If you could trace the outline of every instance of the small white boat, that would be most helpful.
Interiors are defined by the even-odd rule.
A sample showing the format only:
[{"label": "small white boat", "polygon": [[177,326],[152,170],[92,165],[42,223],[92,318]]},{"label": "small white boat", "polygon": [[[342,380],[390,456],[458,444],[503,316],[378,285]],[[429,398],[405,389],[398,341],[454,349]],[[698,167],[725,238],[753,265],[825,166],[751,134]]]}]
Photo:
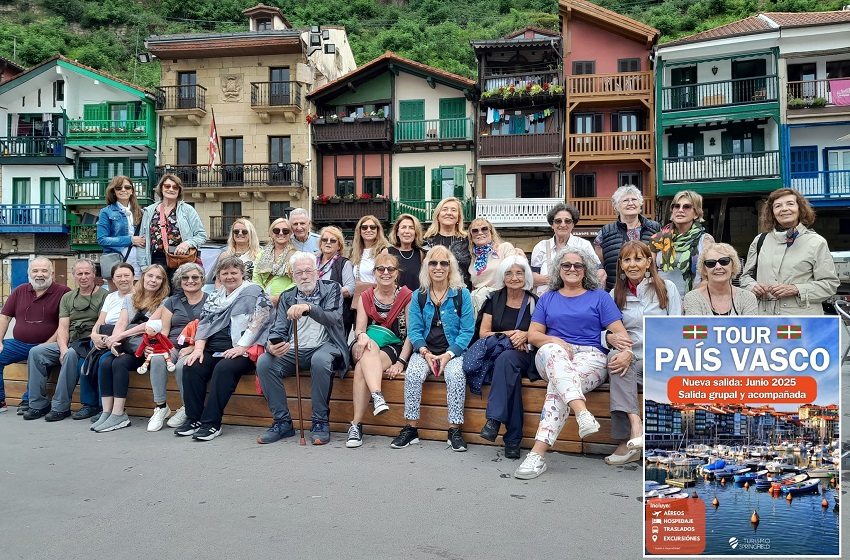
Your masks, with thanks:
[{"label": "small white boat", "polygon": [[769,472],[776,473],[782,472],[786,470],[792,470],[796,468],[795,462],[793,458],[788,456],[781,456],[772,461],[768,462],[765,467]]}]

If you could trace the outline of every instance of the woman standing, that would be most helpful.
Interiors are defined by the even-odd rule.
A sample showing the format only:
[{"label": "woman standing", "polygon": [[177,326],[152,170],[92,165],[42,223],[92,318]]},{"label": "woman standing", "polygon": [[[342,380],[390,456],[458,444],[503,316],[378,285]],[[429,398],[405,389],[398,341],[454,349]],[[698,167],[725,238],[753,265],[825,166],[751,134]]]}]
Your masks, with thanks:
[{"label": "woman standing", "polygon": [[[142,210],[138,203],[132,182],[129,177],[118,175],[111,180],[106,190],[105,196],[108,206],[100,210],[97,226],[97,242],[103,249],[101,260],[101,276],[109,281],[110,290],[115,290],[115,285],[112,279],[112,269],[121,262],[127,262],[137,266],[136,247],[145,247],[146,239],[140,233],[140,225],[142,218]],[[139,268],[134,268],[134,277],[139,278]]]},{"label": "woman standing", "polygon": [[258,284],[270,298],[275,306],[280,294],[294,285],[291,275],[289,259],[297,251],[291,241],[291,231],[288,220],[284,218],[278,218],[269,226],[269,235],[271,242],[266,245],[254,264],[253,283]]},{"label": "woman standing", "polygon": [[[174,433],[180,436],[193,436],[194,440],[209,441],[220,435],[223,412],[242,375],[255,371],[255,363],[248,356],[249,349],[267,337],[273,307],[268,297],[259,286],[245,280],[245,264],[240,258],[232,256],[219,260],[217,276],[221,286],[206,299],[198,326],[194,349],[185,359],[183,371],[186,420]],[[206,395],[208,382],[210,395]]]},{"label": "woman standing", "polygon": [[419,277],[425,252],[422,250],[423,240],[423,233],[421,224],[417,218],[410,214],[401,214],[396,219],[390,231],[389,240],[392,245],[386,251],[397,258],[400,266],[399,285],[408,287],[411,291],[419,290]]},{"label": "woman standing", "polygon": [[521,480],[535,478],[546,470],[545,454],[554,443],[566,423],[570,410],[575,413],[578,426],[578,436],[583,439],[597,432],[600,426],[585,404],[585,394],[599,386],[607,377],[607,350],[601,345],[601,332],[608,330],[615,334],[627,335],[622,320],[622,315],[607,292],[600,289],[594,259],[589,252],[566,247],[556,255],[550,268],[560,274],[551,278],[548,291],[540,298],[533,315],[527,342],[539,348],[535,359],[538,372],[548,383],[547,394],[533,448],[513,475]]},{"label": "woman standing", "polygon": [[471,279],[469,273],[469,269],[472,259],[469,248],[468,235],[464,227],[464,218],[463,211],[460,201],[454,197],[442,199],[435,208],[432,223],[425,233],[424,242],[426,251],[437,246],[447,247],[455,257],[461,272],[464,283],[467,287],[471,287]]},{"label": "woman standing", "polygon": [[[203,292],[204,278],[204,268],[195,263],[185,263],[175,271],[173,283],[173,292],[153,314],[150,320],[161,320],[162,326],[161,332],[166,334],[175,348],[171,350],[170,358],[176,367],[174,374],[181,397],[183,393],[183,367],[185,357],[194,350],[194,338],[180,337],[184,329],[191,322],[199,319],[207,294]],[[150,381],[155,405],[153,414],[147,426],[147,431],[152,432],[160,430],[171,412],[170,407],[166,404],[168,372],[163,356],[153,356],[149,365]],[[181,406],[167,422],[168,426],[176,428],[186,421],[185,407]]]},{"label": "woman standing", "polygon": [[391,444],[391,448],[400,449],[419,441],[417,425],[419,419],[423,384],[428,374],[432,373],[436,376],[444,375],[447,388],[448,420],[449,424],[448,442],[454,451],[466,451],[466,446],[460,430],[464,420],[465,378],[462,367],[462,354],[467,348],[474,333],[474,316],[469,291],[465,288],[455,256],[446,247],[437,246],[428,251],[420,277],[420,291],[413,295],[408,311],[409,315],[408,337],[414,350],[405,375],[405,417],[407,424]]},{"label": "woman standing", "polygon": [[150,264],[157,264],[165,268],[169,283],[177,266],[168,267],[166,254],[170,253],[178,257],[189,255],[192,250],[197,251],[207,238],[207,234],[195,209],[183,201],[184,194],[181,180],[176,175],[166,174],[161,179],[156,188],[156,196],[161,200],[145,208],[141,223],[141,233],[145,238],[145,243],[137,253],[138,266],[144,270]]},{"label": "woman standing", "polygon": [[352,298],[355,291],[356,284],[352,265],[350,261],[342,256],[341,252],[344,246],[344,238],[340,229],[333,226],[327,226],[320,231],[319,240],[319,247],[320,251],[317,257],[317,267],[319,279],[334,281],[341,285],[343,298],[343,314],[344,332],[347,339],[353,325],[355,313],[351,310]]},{"label": "woman standing", "polygon": [[353,393],[354,414],[348,433],[347,447],[352,448],[362,446],[362,421],[371,395],[374,416],[387,412],[389,408],[381,392],[382,372],[392,379],[404,370],[412,352],[411,342],[407,338],[408,313],[407,308],[413,292],[406,287],[397,285],[399,275],[398,260],[393,256],[385,253],[378,256],[375,261],[376,287],[367,289],[361,296],[361,304],[358,309],[355,336],[351,351],[354,364]]},{"label": "woman standing", "polygon": [[620,465],[640,460],[644,441],[642,420],[640,416],[641,404],[638,399],[638,387],[643,385],[643,364],[644,316],[681,316],[682,306],[678,292],[672,282],[660,278],[649,246],[638,240],[625,242],[620,251],[616,271],[617,280],[611,294],[617,306],[622,312],[626,335],[605,332],[605,342],[612,350],[608,355],[611,421],[611,438],[621,441],[613,453],[604,459],[608,465]]},{"label": "woman standing", "polygon": [[[103,408],[103,413],[98,421],[90,428],[96,432],[109,432],[129,426],[130,420],[124,409],[129,386],[129,373],[143,363],[144,359],[136,357],[134,353],[124,353],[120,346],[123,340],[135,335],[140,335],[144,332],[147,321],[170,293],[165,271],[160,265],[152,264],[145,269],[141,279],[135,286],[131,295],[125,298],[124,305],[113,333],[104,341],[112,351],[112,356],[107,355],[100,363],[100,391]],[[131,347],[127,350],[136,350]]]},{"label": "woman standing", "polygon": [[572,205],[558,203],[547,213],[547,221],[553,229],[554,237],[538,242],[533,249],[530,265],[534,276],[534,285],[538,294],[541,295],[547,291],[552,277],[549,267],[555,255],[563,249],[568,248],[576,249],[589,253],[595,265],[593,272],[600,283],[604,283],[606,274],[589,241],[572,234],[574,228],[580,218],[580,211]]},{"label": "woman standing", "polygon": [[374,216],[368,215],[362,217],[355,228],[354,237],[350,258],[353,267],[356,287],[352,303],[352,309],[358,309],[360,300],[360,295],[367,289],[375,286],[375,278],[373,272],[375,258],[389,246],[380,221]]},{"label": "woman standing", "polygon": [[746,262],[740,281],[741,287],[751,291],[758,299],[758,314],[763,315],[823,315],[821,303],[834,294],[840,284],[826,240],[811,229],[815,219],[815,212],[806,198],[793,189],[783,188],[771,193],[762,209],[760,223],[763,233],[756,237],[750,245]]},{"label": "woman standing", "polygon": [[527,375],[534,362],[534,352],[528,347],[528,331],[538,296],[532,292],[533,284],[532,273],[528,263],[524,257],[508,256],[501,261],[495,276],[495,286],[498,290],[491,294],[482,307],[479,335],[482,340],[488,337],[502,338],[506,337],[512,347],[501,352],[494,361],[486,414],[487,420],[479,435],[489,441],[495,441],[502,423],[507,427],[503,435],[505,458],[519,459],[523,424],[522,377]]},{"label": "woman standing", "polygon": [[219,258],[227,257],[232,255],[237,256],[246,264],[246,273],[249,280],[253,278],[254,261],[260,256],[261,252],[258,236],[254,225],[246,218],[239,218],[232,223],[226,247],[221,253]]},{"label": "woman standing", "polygon": [[758,315],[758,303],[756,297],[750,291],[732,286],[732,279],[737,276],[741,268],[738,254],[732,246],[724,243],[715,243],[700,255],[697,268],[704,281],[697,287],[686,294],[683,300],[685,315],[712,315],[717,316]]},{"label": "woman standing", "polygon": [[671,220],[662,230],[651,237],[650,248],[656,255],[656,262],[662,278],[673,282],[682,297],[701,282],[702,278],[697,267],[699,256],[714,240],[702,225],[703,219],[702,196],[693,191],[685,190],[677,193],[673,198]]}]

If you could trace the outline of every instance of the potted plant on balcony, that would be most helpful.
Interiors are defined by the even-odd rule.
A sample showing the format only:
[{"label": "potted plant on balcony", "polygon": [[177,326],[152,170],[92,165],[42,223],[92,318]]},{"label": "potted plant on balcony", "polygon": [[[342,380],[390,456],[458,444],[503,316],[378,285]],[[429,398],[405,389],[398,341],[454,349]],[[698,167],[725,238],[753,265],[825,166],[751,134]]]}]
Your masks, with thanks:
[{"label": "potted plant on balcony", "polygon": [[325,194],[322,194],[314,198],[315,202],[321,205],[325,205],[329,204],[330,196]]},{"label": "potted plant on balcony", "polygon": [[379,109],[376,111],[372,111],[370,114],[371,120],[377,122],[385,121],[385,113],[383,109]]},{"label": "potted plant on balcony", "polygon": [[355,200],[355,196],[353,193],[349,193],[342,197],[344,202],[349,203],[353,203]]},{"label": "potted plant on balcony", "polygon": [[805,101],[801,98],[793,98],[788,101],[787,106],[789,110],[796,110],[805,108]]},{"label": "potted plant on balcony", "polygon": [[372,196],[368,193],[362,193],[356,196],[358,197],[356,198],[357,202],[362,203],[369,203],[372,198]]},{"label": "potted plant on balcony", "polygon": [[342,123],[350,123],[354,122],[355,118],[355,116],[348,116],[344,113],[340,113],[339,117]]},{"label": "potted plant on balcony", "polygon": [[365,112],[361,115],[359,114],[355,117],[357,122],[370,122],[371,120],[371,114],[369,113],[365,113]]},{"label": "potted plant on balcony", "polygon": [[326,119],[328,123],[337,123],[339,118],[340,117],[336,114],[331,114],[326,116]]},{"label": "potted plant on balcony", "polygon": [[827,101],[825,98],[821,97],[817,97],[813,99],[812,98],[810,105],[813,108],[822,108],[826,106],[827,105]]},{"label": "potted plant on balcony", "polygon": [[325,119],[317,114],[313,113],[306,116],[306,122],[310,124],[321,125],[325,124]]},{"label": "potted plant on balcony", "polygon": [[334,194],[336,195],[332,195],[329,199],[329,203],[332,204],[339,204],[342,202],[342,198],[338,195]]},{"label": "potted plant on balcony", "polygon": [[386,203],[388,199],[383,195],[381,194],[376,194],[372,200],[372,202],[378,204],[382,204]]}]

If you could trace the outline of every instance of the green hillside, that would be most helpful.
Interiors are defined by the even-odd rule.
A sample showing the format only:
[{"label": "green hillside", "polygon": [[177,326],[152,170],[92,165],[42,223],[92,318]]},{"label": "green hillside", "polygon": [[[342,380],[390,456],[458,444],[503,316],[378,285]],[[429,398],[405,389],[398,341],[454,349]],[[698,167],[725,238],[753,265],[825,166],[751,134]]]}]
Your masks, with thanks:
[{"label": "green hillside", "polygon": [[[24,66],[31,66],[57,53],[146,87],[157,85],[159,81],[159,64],[137,64],[134,55],[144,49],[144,38],[152,34],[245,30],[246,22],[240,11],[257,4],[254,0],[40,0],[0,0],[0,54]],[[558,24],[556,0],[351,0],[264,0],[266,4],[280,7],[293,25],[332,24],[346,26],[358,65],[388,51],[467,77],[475,77],[475,59],[469,40],[496,38],[529,25],[556,30]],[[815,0],[663,0],[600,0],[599,4],[658,28],[664,41],[713,27],[763,11],[820,11],[840,8],[842,1],[827,2]]]}]

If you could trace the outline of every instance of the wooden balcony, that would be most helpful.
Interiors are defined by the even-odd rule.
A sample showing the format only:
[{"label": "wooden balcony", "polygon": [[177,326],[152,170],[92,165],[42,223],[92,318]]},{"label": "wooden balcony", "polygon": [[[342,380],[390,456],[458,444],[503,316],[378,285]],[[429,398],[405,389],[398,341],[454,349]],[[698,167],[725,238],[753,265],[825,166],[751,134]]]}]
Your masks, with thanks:
[{"label": "wooden balcony", "polygon": [[548,228],[547,213],[557,204],[564,201],[560,198],[532,198],[510,199],[484,199],[478,198],[476,202],[475,213],[476,217],[484,218],[490,221],[496,227],[541,227]]},{"label": "wooden balcony", "polygon": [[149,130],[147,120],[142,119],[136,120],[68,120],[66,145],[77,145],[95,142],[112,142],[125,143],[135,141],[148,141]]},{"label": "wooden balcony", "polygon": [[[581,217],[579,222],[583,225],[603,225],[614,221],[617,217],[610,197],[595,197],[591,198],[568,198],[567,202],[574,205],[580,212]],[[645,217],[654,219],[655,201],[653,196],[645,196],[642,213]]]},{"label": "wooden balcony", "polygon": [[811,173],[792,173],[790,177],[791,182],[790,186],[808,198],[812,203],[844,200],[850,200],[850,170],[840,170],[838,171],[823,171]]},{"label": "wooden balcony", "polygon": [[68,228],[65,222],[65,207],[60,204],[2,204],[0,208],[0,234],[9,233],[66,233]]},{"label": "wooden balcony", "polygon": [[664,183],[705,182],[744,179],[771,178],[780,176],[780,159],[778,150],[755,152],[743,154],[730,154],[710,155],[679,158],[663,158],[663,170],[662,175]]},{"label": "wooden balcony", "polygon": [[550,132],[546,133],[499,135],[484,135],[479,138],[479,158],[506,158],[552,156],[560,157],[562,153],[562,145],[561,132]]},{"label": "wooden balcony", "polygon": [[69,163],[65,156],[65,136],[7,136],[0,138],[0,165],[60,165]]},{"label": "wooden balcony", "polygon": [[662,111],[680,111],[728,106],[771,103],[778,103],[778,80],[776,75],[765,75],[765,76],[742,78],[685,85],[662,87]]},{"label": "wooden balcony", "polygon": [[219,241],[221,242],[226,241],[230,234],[230,231],[234,222],[240,218],[245,218],[250,219],[250,216],[232,215],[223,215],[219,216],[210,216],[210,228],[208,231],[209,240]]},{"label": "wooden balcony", "polygon": [[84,252],[97,251],[103,250],[97,242],[97,224],[73,224],[70,226],[71,234],[70,245],[72,250]]},{"label": "wooden balcony", "polygon": [[316,146],[329,151],[356,150],[388,150],[392,147],[394,126],[391,119],[377,118],[357,119],[353,122],[338,122],[312,125],[312,136],[313,142]]},{"label": "wooden balcony", "polygon": [[294,123],[302,108],[302,84],[292,81],[283,81],[279,82],[251,82],[251,106],[264,124],[270,123],[273,115],[282,115],[286,122]]},{"label": "wooden balcony", "polygon": [[156,173],[157,181],[166,173],[176,174],[180,178],[187,189],[238,189],[254,186],[296,186],[300,187],[303,183],[303,164],[295,162],[279,162],[275,163],[233,164],[217,165],[211,168],[207,165],[168,165],[156,167]]},{"label": "wooden balcony", "polygon": [[[560,71],[549,69],[540,69],[536,70],[532,68],[524,69],[521,71],[510,70],[499,67],[489,66],[482,69],[482,82],[481,87],[482,91],[487,91],[512,85],[524,85],[530,83],[534,85],[543,85],[544,83],[555,84],[559,84],[563,83],[563,78]],[[482,102],[489,102],[492,98],[486,100],[482,99]]]},{"label": "wooden balcony", "polygon": [[613,161],[626,159],[647,158],[651,157],[652,147],[652,136],[650,132],[644,131],[636,131],[632,132],[617,132],[582,134],[569,134],[568,139],[568,149],[571,159],[604,160]]},{"label": "wooden balcony", "polygon": [[[432,221],[434,210],[442,199],[420,200],[414,200],[402,199],[402,200],[392,200],[391,219],[394,220],[401,214],[405,213],[413,215],[423,223],[431,223]],[[475,216],[475,201],[472,199],[462,199],[461,202],[465,223],[471,221]]]},{"label": "wooden balcony", "polygon": [[850,112],[850,79],[846,78],[829,79],[789,82],[787,83],[788,111],[786,115],[789,119],[812,116],[840,113],[846,114]]},{"label": "wooden balcony", "polygon": [[163,117],[163,121],[166,126],[172,126],[176,124],[177,118],[186,118],[190,124],[199,125],[206,112],[206,88],[199,85],[178,85],[174,86],[161,86],[156,88],[156,112]]},{"label": "wooden balcony", "polygon": [[612,101],[621,102],[625,99],[636,98],[647,98],[651,96],[653,76],[653,72],[630,72],[628,73],[573,75],[567,76],[567,97],[568,103],[581,102],[601,102]]},{"label": "wooden balcony", "polygon": [[448,147],[472,147],[472,118],[466,117],[464,118],[415,120],[395,122],[395,142],[408,149],[418,147],[428,148],[433,147],[443,148]]},{"label": "wooden balcony", "polygon": [[[71,179],[67,180],[66,205],[70,206],[89,205],[106,205],[106,191],[111,179],[99,178],[85,178],[81,179]],[[144,206],[153,202],[153,198],[148,178],[132,178],[133,184],[139,204]]]},{"label": "wooden balcony", "polygon": [[334,225],[351,228],[364,216],[372,215],[382,222],[389,223],[390,219],[390,205],[386,199],[379,202],[373,200],[322,204],[314,200],[312,208],[312,221],[317,224],[326,225]]}]

